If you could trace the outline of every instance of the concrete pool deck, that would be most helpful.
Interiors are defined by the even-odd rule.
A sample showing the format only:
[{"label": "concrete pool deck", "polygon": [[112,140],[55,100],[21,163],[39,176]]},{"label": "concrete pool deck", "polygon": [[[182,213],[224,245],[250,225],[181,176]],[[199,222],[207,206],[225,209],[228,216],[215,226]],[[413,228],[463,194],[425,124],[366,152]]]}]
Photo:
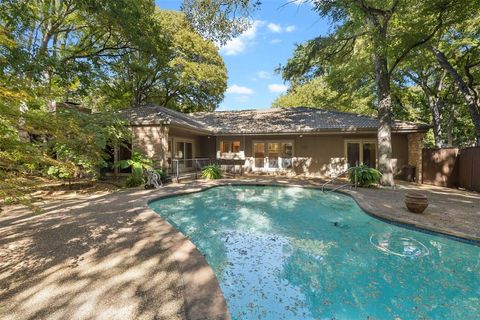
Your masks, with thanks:
[{"label": "concrete pool deck", "polygon": [[[158,197],[191,192],[222,184],[255,184],[315,187],[320,187],[323,181],[314,179],[294,179],[278,177],[243,177],[235,180],[197,181],[169,185],[159,190],[130,189],[111,193],[98,193],[93,195],[71,194],[39,203],[44,213],[36,216],[23,206],[6,207],[0,214],[0,319],[184,319],[229,319],[228,311],[214,274],[194,245],[147,207],[147,202]],[[480,194],[429,186],[401,183],[394,189],[369,189],[347,190],[367,212],[383,218],[476,241],[480,241]],[[431,204],[423,215],[410,214],[404,207],[403,198],[406,191],[417,191],[427,194]]]}]

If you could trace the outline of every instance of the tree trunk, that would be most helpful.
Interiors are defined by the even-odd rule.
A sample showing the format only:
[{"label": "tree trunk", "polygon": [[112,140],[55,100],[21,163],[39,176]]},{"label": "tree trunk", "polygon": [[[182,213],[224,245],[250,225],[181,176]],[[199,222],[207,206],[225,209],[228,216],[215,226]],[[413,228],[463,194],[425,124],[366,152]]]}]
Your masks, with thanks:
[{"label": "tree trunk", "polygon": [[429,46],[430,51],[434,54],[440,66],[451,76],[455,83],[458,88],[466,100],[469,112],[475,128],[476,136],[476,145],[480,147],[480,107],[475,99],[474,94],[471,93],[467,85],[460,75],[450,63],[443,52],[432,46]]},{"label": "tree trunk", "polygon": [[378,121],[379,121],[377,137],[378,143],[378,167],[380,172],[382,173],[381,184],[387,186],[394,186],[392,159],[391,131],[392,125],[392,106],[390,84],[390,77],[388,71],[386,53],[382,52],[374,52],[375,77],[378,99]]},{"label": "tree trunk", "polygon": [[443,133],[443,114],[442,116],[443,108],[443,101],[441,97],[428,96],[428,100],[429,106],[432,116],[432,121],[434,137],[436,147],[440,148],[444,146]]}]

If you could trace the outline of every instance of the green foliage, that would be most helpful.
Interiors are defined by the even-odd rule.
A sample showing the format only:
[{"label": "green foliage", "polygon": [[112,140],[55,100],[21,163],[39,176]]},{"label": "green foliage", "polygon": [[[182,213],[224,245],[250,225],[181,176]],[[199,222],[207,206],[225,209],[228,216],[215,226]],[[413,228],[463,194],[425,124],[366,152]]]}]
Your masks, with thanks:
[{"label": "green foliage", "polygon": [[[322,108],[370,114],[377,107],[378,87],[376,80],[373,56],[382,57],[387,74],[383,88],[390,87],[392,104],[390,111],[396,119],[420,122],[434,123],[431,106],[433,100],[440,99],[443,105],[439,119],[441,132],[435,135],[435,144],[471,145],[475,142],[474,116],[451,78],[447,77],[441,86],[437,86],[444,72],[427,47],[436,46],[446,54],[453,66],[462,77],[472,96],[479,96],[480,70],[479,55],[480,1],[439,1],[435,0],[421,1],[406,0],[399,1],[313,1],[313,8],[322,16],[330,18],[333,26],[331,33],[299,44],[285,66],[280,70],[284,79],[291,82],[291,90],[274,102],[274,106],[288,106],[308,105]],[[379,32],[384,25],[385,35]]]},{"label": "green foliage", "polygon": [[160,181],[161,179],[162,183],[167,183],[168,181],[168,172],[166,168],[162,168],[160,169],[156,169],[155,171],[160,177]]},{"label": "green foliage", "polygon": [[149,169],[153,169],[152,165],[153,161],[147,158],[139,152],[133,152],[131,159],[125,160],[121,160],[114,163],[114,168],[118,168],[122,169],[131,168],[131,175],[127,178],[126,185],[129,187],[136,187],[141,185],[145,182],[144,177],[144,170]]},{"label": "green foliage", "polygon": [[48,166],[47,174],[54,177],[62,179],[72,179],[74,175],[72,174],[72,170],[71,170],[68,168],[57,166],[50,166],[49,168]]},{"label": "green foliage", "polygon": [[203,111],[213,111],[223,99],[227,77],[225,65],[214,43],[204,39],[189,25],[183,14],[175,11],[157,10],[154,15],[155,22],[162,32],[158,39],[151,39],[154,45],[138,52],[129,53],[113,60],[111,64],[111,73],[107,74],[97,93],[104,97],[100,105],[107,101],[118,108],[133,107],[150,103],[154,103],[184,112]]},{"label": "green foliage", "polygon": [[371,168],[365,165],[359,165],[361,166],[351,167],[348,173],[348,177],[351,183],[354,184],[356,183],[359,186],[365,187],[369,187],[375,184],[378,184],[382,175],[377,169]]},{"label": "green foliage", "polygon": [[217,165],[208,165],[202,169],[202,177],[206,179],[220,179],[222,176],[221,167]]},{"label": "green foliage", "polygon": [[145,182],[143,175],[140,175],[134,174],[133,173],[127,178],[126,182],[126,186],[129,187],[137,187],[143,185]]},{"label": "green foliage", "polygon": [[228,40],[246,30],[250,24],[248,18],[252,12],[257,9],[262,2],[259,0],[226,0],[222,1],[210,0],[183,0],[182,5],[182,9],[185,13],[187,18],[200,34],[213,41],[223,44]]},{"label": "green foliage", "polygon": [[[28,201],[30,176],[68,179],[95,175],[98,167],[105,167],[105,147],[117,145],[130,138],[126,123],[116,117],[113,111],[143,102],[155,102],[184,111],[193,110],[198,107],[213,110],[222,98],[226,87],[226,69],[214,43],[205,40],[191,27],[182,14],[158,10],[152,0],[100,0],[96,1],[50,0],[29,0],[21,1],[7,0],[0,3],[0,198],[15,201]],[[88,114],[74,108],[54,108],[57,103],[73,100],[94,113]],[[199,14],[198,19],[215,9],[199,9],[200,3],[191,2],[188,7]],[[140,179],[136,175],[130,182],[137,185]],[[231,30],[226,27],[221,32],[224,36]],[[219,23],[210,30],[222,27]],[[133,173],[139,170],[132,164]],[[134,83],[139,85],[132,89]]]},{"label": "green foliage", "polygon": [[301,106],[325,109],[326,110],[333,110],[371,115],[375,114],[375,110],[373,107],[373,96],[370,91],[366,92],[358,90],[353,93],[343,91],[335,88],[326,82],[326,78],[320,77],[293,87],[285,94],[280,95],[272,104],[273,107],[296,107]]}]

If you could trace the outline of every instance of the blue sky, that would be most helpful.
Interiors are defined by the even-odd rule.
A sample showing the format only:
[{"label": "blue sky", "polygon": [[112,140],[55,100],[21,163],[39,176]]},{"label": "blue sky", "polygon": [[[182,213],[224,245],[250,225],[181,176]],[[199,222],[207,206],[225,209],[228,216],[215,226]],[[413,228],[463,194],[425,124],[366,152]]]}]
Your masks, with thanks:
[{"label": "blue sky", "polygon": [[[328,25],[327,21],[311,10],[311,4],[301,4],[302,0],[297,1],[287,0],[263,0],[260,9],[251,15],[252,26],[240,36],[230,41],[219,50],[225,62],[228,72],[228,87],[225,97],[218,110],[258,109],[269,108],[276,97],[286,90],[288,86],[282,79],[280,75],[274,73],[274,69],[280,65],[284,65],[292,54],[296,44],[328,32]],[[157,5],[165,9],[180,9],[181,0],[157,0]]]}]

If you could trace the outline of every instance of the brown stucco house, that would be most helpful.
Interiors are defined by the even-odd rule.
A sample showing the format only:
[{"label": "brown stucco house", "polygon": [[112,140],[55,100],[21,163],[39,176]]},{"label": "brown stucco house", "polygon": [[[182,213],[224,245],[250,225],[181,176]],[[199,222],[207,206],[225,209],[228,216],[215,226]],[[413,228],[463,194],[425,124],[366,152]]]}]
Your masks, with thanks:
[{"label": "brown stucco house", "polygon": [[[173,160],[178,159],[187,171],[192,164],[188,159],[199,158],[222,159],[241,159],[244,164],[243,171],[251,172],[286,173],[311,176],[332,176],[357,163],[363,163],[375,168],[377,160],[377,145],[376,138],[378,123],[376,118],[363,115],[305,107],[256,110],[202,112],[183,114],[160,106],[149,105],[124,111],[123,115],[128,119],[133,132],[132,149],[140,151],[155,161],[158,167],[170,167]],[[429,126],[424,124],[395,121],[392,134],[393,163],[398,173],[404,165],[412,165],[421,169],[421,142]]]}]

